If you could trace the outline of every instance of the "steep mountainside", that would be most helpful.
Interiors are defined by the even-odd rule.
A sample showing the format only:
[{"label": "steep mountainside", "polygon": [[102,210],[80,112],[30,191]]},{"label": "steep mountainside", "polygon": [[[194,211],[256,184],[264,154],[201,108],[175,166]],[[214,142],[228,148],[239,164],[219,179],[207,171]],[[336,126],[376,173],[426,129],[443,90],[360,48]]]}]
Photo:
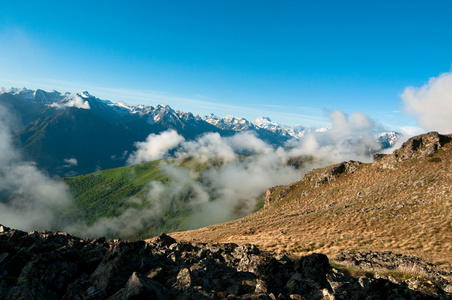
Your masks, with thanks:
[{"label": "steep mountainside", "polygon": [[[158,134],[171,128],[188,140],[193,139],[208,132],[216,132],[223,136],[230,136],[238,131],[252,130],[262,139],[273,145],[281,146],[289,137],[265,129],[254,127],[238,129],[217,127],[192,114],[173,110],[168,106],[159,105],[155,107],[143,105],[129,106],[123,103],[114,103],[96,98],[87,92],[76,94],[61,94],[55,91],[47,92],[40,90],[33,91],[25,89],[0,90],[0,105],[11,115],[15,116],[16,121],[13,125],[13,130],[21,144],[27,159],[35,161],[40,169],[46,170],[50,175],[67,176],[92,172],[96,170],[124,166],[127,158],[127,154],[135,150],[134,143],[145,140],[150,133]],[[69,165],[64,161],[70,159],[76,163]]]},{"label": "steep mountainside", "polygon": [[187,241],[253,243],[266,250],[277,251],[287,251],[298,254],[319,252],[334,256],[344,251],[391,251],[421,257],[444,267],[452,266],[452,135],[442,135],[432,132],[427,134],[411,138],[391,155],[375,155],[373,163],[346,162],[325,168],[313,170],[299,181],[286,186],[273,187],[267,191],[265,207],[256,213],[245,218],[192,231],[172,233],[173,237]]},{"label": "steep mountainside", "polygon": [[[134,142],[146,136],[134,130],[116,123],[110,123],[101,117],[94,115],[89,110],[74,108],[68,108],[64,110],[59,110],[38,119],[26,125],[20,135],[24,151],[28,159],[36,161],[40,167],[47,170],[52,174],[63,174],[68,175],[84,173],[88,170],[93,171],[97,168],[110,168],[124,165],[124,159],[119,156],[126,151],[132,151]],[[78,161],[73,165],[69,165],[66,161],[72,158]],[[111,159],[117,155],[119,159]]]},{"label": "steep mountainside", "polygon": [[[164,183],[167,179],[162,173],[159,168],[160,161],[154,161],[136,165],[104,170],[93,173],[72,177],[68,177],[61,179],[70,187],[74,200],[74,210],[66,212],[68,217],[76,221],[84,221],[87,225],[91,225],[101,218],[106,218],[116,216],[122,213],[126,208],[134,208],[138,209],[142,208],[144,200],[139,202],[133,202],[129,200],[133,197],[137,199],[145,198],[145,185],[154,180]],[[142,232],[138,232],[134,236],[138,236],[150,228],[142,228]],[[164,228],[159,228],[160,232]]]}]

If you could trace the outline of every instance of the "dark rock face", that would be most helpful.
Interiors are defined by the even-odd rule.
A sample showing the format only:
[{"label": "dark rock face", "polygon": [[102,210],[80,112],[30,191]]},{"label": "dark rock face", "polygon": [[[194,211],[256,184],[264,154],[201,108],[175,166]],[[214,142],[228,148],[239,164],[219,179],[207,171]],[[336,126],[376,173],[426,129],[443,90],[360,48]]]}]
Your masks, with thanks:
[{"label": "dark rock face", "polygon": [[224,298],[233,299],[382,299],[391,298],[404,299],[408,298],[425,299],[439,297],[425,294],[408,289],[406,285],[395,283],[383,278],[357,278],[346,275],[331,268],[327,257],[321,254],[313,254],[292,260],[285,255],[275,255],[261,251],[253,245],[220,244],[193,244],[182,242],[177,242],[172,238],[163,234],[156,239],[154,243],[120,241],[116,240],[108,241],[102,238],[93,240],[81,239],[62,232],[35,232],[27,233],[5,227],[0,225],[0,299],[220,299]]}]

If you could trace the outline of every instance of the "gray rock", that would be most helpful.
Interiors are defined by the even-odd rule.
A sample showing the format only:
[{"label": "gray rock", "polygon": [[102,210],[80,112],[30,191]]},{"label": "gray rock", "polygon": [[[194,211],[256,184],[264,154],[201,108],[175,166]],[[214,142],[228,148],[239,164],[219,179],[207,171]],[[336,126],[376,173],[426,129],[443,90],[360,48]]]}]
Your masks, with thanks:
[{"label": "gray rock", "polygon": [[[166,235],[159,236],[154,243],[119,241],[108,241],[104,239],[84,240],[59,232],[33,232],[29,234],[0,225],[0,298],[7,299],[182,299],[398,299],[406,298],[433,299],[438,296],[448,297],[451,282],[444,282],[444,289],[435,284],[413,278],[407,282],[402,282],[395,278],[357,278],[330,268],[328,258],[322,254],[313,254],[292,259],[285,255],[277,255],[259,250],[255,245],[217,244],[194,244],[178,242]],[[388,268],[414,262],[428,274],[436,274],[434,266],[414,258],[388,252],[348,252],[340,255],[335,259],[341,262],[369,268]],[[437,274],[445,278],[451,274]]]}]

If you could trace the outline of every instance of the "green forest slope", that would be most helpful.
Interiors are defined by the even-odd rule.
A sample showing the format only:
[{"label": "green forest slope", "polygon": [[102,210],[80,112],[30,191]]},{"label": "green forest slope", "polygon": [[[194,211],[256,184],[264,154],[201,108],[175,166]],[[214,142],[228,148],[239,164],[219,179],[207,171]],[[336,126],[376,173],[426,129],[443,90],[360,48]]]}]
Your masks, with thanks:
[{"label": "green forest slope", "polygon": [[71,218],[84,218],[89,225],[93,224],[97,220],[102,217],[110,217],[119,215],[126,208],[135,206],[139,206],[139,204],[127,201],[131,197],[138,197],[143,196],[146,184],[152,181],[166,182],[167,178],[162,173],[159,168],[160,161],[153,161],[140,164],[111,169],[104,170],[80,176],[63,178],[62,180],[68,184],[74,197],[75,206],[80,210],[70,212]]}]

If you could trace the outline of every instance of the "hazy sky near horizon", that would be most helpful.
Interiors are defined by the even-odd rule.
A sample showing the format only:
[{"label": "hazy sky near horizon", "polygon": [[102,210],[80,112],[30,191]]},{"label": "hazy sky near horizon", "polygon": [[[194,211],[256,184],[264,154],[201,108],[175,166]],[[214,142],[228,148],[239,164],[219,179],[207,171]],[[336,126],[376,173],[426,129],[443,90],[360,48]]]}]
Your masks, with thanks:
[{"label": "hazy sky near horizon", "polygon": [[[176,109],[201,115],[212,113],[221,116],[231,115],[252,120],[260,116],[266,116],[281,124],[319,127],[328,124],[327,112],[339,109],[346,113],[363,112],[388,129],[407,130],[423,126],[413,117],[404,113],[404,101],[419,102],[420,95],[405,93],[408,87],[429,87],[429,80],[451,72],[452,56],[451,19],[452,1],[176,1],[3,1],[0,12],[0,86],[78,92],[86,90],[97,97],[115,102],[123,101],[129,104],[166,104]],[[441,101],[452,106],[448,96]],[[450,81],[444,79],[441,84],[450,85]],[[419,105],[418,114],[424,109]]]}]

